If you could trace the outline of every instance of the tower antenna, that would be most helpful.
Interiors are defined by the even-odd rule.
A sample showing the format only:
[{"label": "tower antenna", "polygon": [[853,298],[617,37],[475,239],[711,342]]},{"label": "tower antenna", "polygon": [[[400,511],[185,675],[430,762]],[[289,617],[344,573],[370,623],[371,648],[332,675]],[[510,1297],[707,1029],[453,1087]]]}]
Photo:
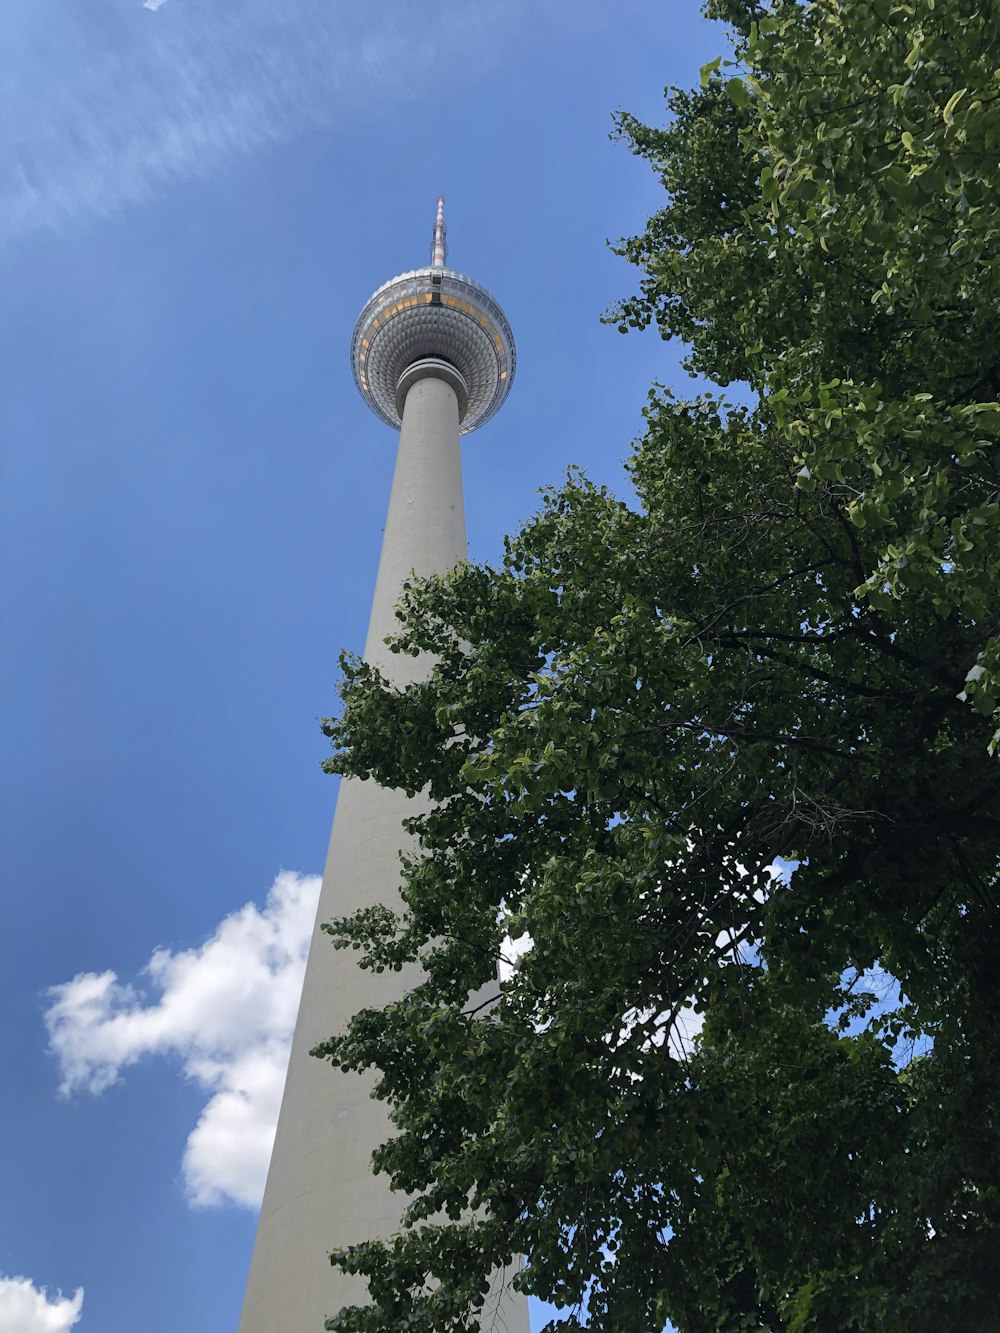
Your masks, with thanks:
[{"label": "tower antenna", "polygon": [[437,210],[432,247],[432,268],[444,268],[447,256],[446,234],[447,230],[444,220],[444,205],[445,201],[443,196],[439,196],[437,202]]}]

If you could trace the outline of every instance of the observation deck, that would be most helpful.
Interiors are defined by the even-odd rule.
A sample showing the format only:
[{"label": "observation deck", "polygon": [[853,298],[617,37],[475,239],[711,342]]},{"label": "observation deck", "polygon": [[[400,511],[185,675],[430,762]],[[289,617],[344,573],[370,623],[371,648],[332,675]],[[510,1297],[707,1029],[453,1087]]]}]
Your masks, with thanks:
[{"label": "observation deck", "polygon": [[514,339],[504,311],[486,289],[472,279],[445,266],[443,200],[439,200],[432,265],[396,276],[375,291],[362,310],[352,335],[351,360],[355,383],[366,402],[383,421],[398,429],[401,423],[403,401],[399,381],[410,366],[427,359],[442,361],[457,370],[468,392],[460,396],[460,434],[468,434],[490,419],[504,402],[512,384],[516,362]]}]

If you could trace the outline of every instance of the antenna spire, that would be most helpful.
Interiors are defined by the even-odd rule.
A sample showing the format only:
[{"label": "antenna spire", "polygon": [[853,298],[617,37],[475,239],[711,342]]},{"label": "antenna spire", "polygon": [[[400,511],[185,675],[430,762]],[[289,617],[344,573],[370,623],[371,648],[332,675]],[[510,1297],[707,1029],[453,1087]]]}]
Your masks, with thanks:
[{"label": "antenna spire", "polygon": [[432,249],[432,268],[444,268],[447,256],[446,233],[447,229],[444,220],[444,196],[439,196],[437,202],[437,210]]}]

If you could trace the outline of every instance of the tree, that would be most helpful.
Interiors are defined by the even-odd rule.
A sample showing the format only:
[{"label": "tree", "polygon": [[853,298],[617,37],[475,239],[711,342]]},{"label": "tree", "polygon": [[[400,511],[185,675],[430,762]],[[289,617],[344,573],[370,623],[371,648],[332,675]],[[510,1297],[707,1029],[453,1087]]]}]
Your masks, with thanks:
[{"label": "tree", "polygon": [[[652,130],[621,114],[616,132],[661,175],[666,205],[621,251],[642,269],[641,291],[610,315],[623,328],[652,323],[689,344],[689,367],[720,387],[688,403],[654,390],[629,468],[638,503],[631,507],[573,471],[508,545],[501,568],[470,565],[407,589],[398,651],[436,654],[431,680],[394,692],[374,669],[347,657],[331,769],[433,796],[436,806],[413,822],[422,852],[407,864],[403,916],[378,909],[328,925],[336,946],[359,949],[362,967],[424,966],[421,982],[388,1010],[363,1013],[316,1051],[344,1068],[376,1068],[398,1132],[375,1160],[412,1199],[401,1235],[340,1250],[335,1262],[368,1277],[373,1303],[330,1320],[334,1332],[476,1330],[489,1272],[528,1254],[518,1285],[576,1312],[563,1327],[653,1333],[669,1320],[683,1333],[747,1330],[889,1333],[998,1329],[994,1254],[1000,1220],[1000,998],[996,902],[1000,780],[996,757],[998,484],[1000,98],[997,18],[972,0],[713,2],[708,11],[733,27],[733,58],[705,68],[700,88],[669,93],[670,124]],[[532,941],[501,988],[493,980],[507,941]],[[723,388],[747,385],[752,407],[725,401]]]}]

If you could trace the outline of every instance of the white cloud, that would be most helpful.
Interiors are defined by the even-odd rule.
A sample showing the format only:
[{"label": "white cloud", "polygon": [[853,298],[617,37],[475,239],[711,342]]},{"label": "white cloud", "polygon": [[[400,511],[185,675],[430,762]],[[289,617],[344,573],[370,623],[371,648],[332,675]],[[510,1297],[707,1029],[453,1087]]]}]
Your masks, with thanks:
[{"label": "white cloud", "polygon": [[251,902],[223,920],[213,936],[198,948],[179,952],[156,949],[143,972],[154,997],[150,1000],[139,987],[121,982],[114,972],[86,973],[52,989],[46,1018],[51,1050],[60,1064],[63,1094],[84,1090],[98,1095],[120,1079],[122,1071],[151,1053],[179,1056],[186,1075],[210,1095],[186,1146],[182,1168],[189,1197],[197,1207],[230,1202],[254,1208],[259,1205],[269,1160],[320,884],[319,877],[282,872],[275,880],[262,912]]},{"label": "white cloud", "polygon": [[[206,3],[178,0],[154,23],[146,22],[140,6],[55,6],[51,0],[13,0],[5,9],[5,39],[0,51],[3,132],[0,157],[0,240],[59,225],[79,216],[111,216],[125,206],[158,198],[175,183],[206,176],[258,149],[318,125],[339,125],[354,131],[418,96],[434,96],[442,80],[471,82],[520,44],[558,30],[565,0],[550,0],[542,11],[527,0],[417,0],[384,0],[371,7],[335,0],[239,0]],[[147,9],[158,9],[164,0],[145,0]]]},{"label": "white cloud", "polygon": [[77,1323],[81,1315],[84,1290],[79,1288],[71,1299],[59,1293],[50,1299],[45,1287],[37,1288],[30,1279],[23,1277],[0,1277],[0,1329],[5,1333],[63,1333]]}]

